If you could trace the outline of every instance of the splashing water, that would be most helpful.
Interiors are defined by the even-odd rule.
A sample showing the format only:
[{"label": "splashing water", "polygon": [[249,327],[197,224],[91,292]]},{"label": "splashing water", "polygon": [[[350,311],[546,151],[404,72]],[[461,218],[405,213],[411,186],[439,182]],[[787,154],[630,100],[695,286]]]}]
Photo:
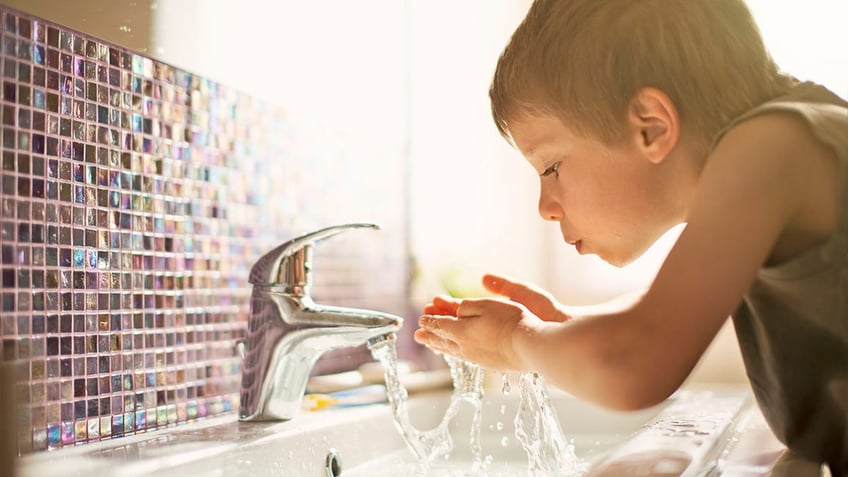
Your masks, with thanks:
[{"label": "splashing water", "polygon": [[447,457],[453,448],[453,442],[449,427],[450,422],[457,414],[462,400],[469,403],[475,408],[471,432],[472,471],[476,473],[482,465],[482,453],[479,439],[481,424],[483,386],[483,371],[478,365],[446,357],[451,370],[454,388],[449,407],[439,425],[430,430],[420,431],[412,425],[406,405],[408,394],[398,377],[397,370],[397,354],[394,342],[386,341],[371,348],[372,354],[384,367],[388,400],[392,407],[394,420],[408,446],[418,459],[424,472],[435,459]]},{"label": "splashing water", "polygon": [[[460,476],[479,476],[494,459],[490,454],[483,458],[480,441],[484,371],[478,365],[444,355],[445,362],[449,365],[454,387],[449,405],[440,423],[433,429],[422,431],[412,426],[406,404],[408,393],[398,378],[396,349],[394,341],[388,340],[371,347],[372,354],[384,367],[387,392],[395,423],[407,445],[416,457],[420,467],[415,476],[430,475],[428,470],[435,461],[449,456],[454,446],[449,427],[463,401],[471,404],[473,411],[470,433],[471,473],[467,474],[459,469],[449,474]],[[521,444],[528,457],[528,476],[533,477],[568,477],[582,474],[586,467],[575,455],[573,446],[567,444],[541,377],[532,373],[525,373],[519,379],[520,405],[514,421],[516,437]],[[502,377],[502,393],[507,396],[511,390],[508,378],[505,373]],[[504,414],[506,406],[502,405],[499,413]]]},{"label": "splashing water", "polygon": [[482,423],[482,403],[484,370],[478,365],[451,357],[445,356],[444,358],[449,365],[454,386],[454,393],[452,394],[450,408],[457,408],[463,399],[474,407],[473,419],[470,431],[470,445],[472,457],[472,472],[476,474],[480,470],[482,463],[482,450],[480,442],[480,434]]},{"label": "splashing water", "polygon": [[580,475],[585,469],[575,454],[573,446],[566,443],[555,412],[541,377],[535,373],[525,373],[520,376],[519,387],[521,400],[518,412],[515,418],[515,434],[528,456],[528,472],[531,477]]}]

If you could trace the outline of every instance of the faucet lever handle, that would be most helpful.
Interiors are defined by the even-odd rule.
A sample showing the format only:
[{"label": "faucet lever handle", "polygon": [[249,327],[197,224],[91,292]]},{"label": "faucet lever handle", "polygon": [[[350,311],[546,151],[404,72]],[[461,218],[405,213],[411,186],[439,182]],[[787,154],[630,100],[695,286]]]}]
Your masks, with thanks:
[{"label": "faucet lever handle", "polygon": [[309,284],[309,270],[311,259],[311,247],[317,242],[348,230],[362,228],[379,229],[378,224],[368,223],[350,223],[332,226],[313,231],[292,239],[280,245],[261,257],[252,268],[249,278],[249,283],[256,285],[271,285],[282,284],[294,287],[306,288]]}]

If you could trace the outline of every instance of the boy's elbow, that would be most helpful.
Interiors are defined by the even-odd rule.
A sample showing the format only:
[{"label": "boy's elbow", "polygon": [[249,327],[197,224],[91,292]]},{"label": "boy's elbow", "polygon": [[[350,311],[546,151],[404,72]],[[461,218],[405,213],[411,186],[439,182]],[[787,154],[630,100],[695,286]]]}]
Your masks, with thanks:
[{"label": "boy's elbow", "polygon": [[584,388],[582,392],[577,392],[578,396],[588,400],[602,407],[615,411],[637,411],[655,406],[666,400],[675,390],[668,391],[654,387],[656,383],[646,382],[637,383],[627,378],[619,378],[612,376],[608,376],[601,382],[595,381],[594,385]]},{"label": "boy's elbow", "polygon": [[602,380],[598,384],[599,398],[600,404],[617,411],[637,411],[655,406],[666,400],[678,387],[680,382],[672,377],[672,373],[664,373],[659,369],[652,368],[652,372],[647,372],[645,366],[634,365],[638,360],[626,359],[619,359],[609,360],[608,356],[600,360],[604,363],[598,368],[607,370],[596,375]]},{"label": "boy's elbow", "polygon": [[656,340],[653,327],[638,323],[646,321],[637,316],[626,318],[626,322],[637,326],[627,328],[618,333],[610,333],[602,343],[595,342],[588,352],[596,374],[598,388],[607,407],[621,411],[636,411],[656,406],[664,401],[680,387],[689,372],[683,360],[669,359],[662,354],[656,352]]}]

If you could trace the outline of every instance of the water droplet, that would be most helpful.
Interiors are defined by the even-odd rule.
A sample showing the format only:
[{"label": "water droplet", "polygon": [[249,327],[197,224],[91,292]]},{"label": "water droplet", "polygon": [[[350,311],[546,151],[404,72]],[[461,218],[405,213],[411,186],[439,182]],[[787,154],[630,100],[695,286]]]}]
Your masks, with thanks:
[{"label": "water droplet", "polygon": [[509,395],[511,389],[508,374],[503,372],[502,377],[502,393],[505,395]]}]

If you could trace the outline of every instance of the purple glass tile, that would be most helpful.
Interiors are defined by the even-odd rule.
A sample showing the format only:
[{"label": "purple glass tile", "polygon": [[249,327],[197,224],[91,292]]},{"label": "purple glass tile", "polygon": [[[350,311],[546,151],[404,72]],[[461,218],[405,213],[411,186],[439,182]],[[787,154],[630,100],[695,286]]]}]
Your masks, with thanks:
[{"label": "purple glass tile", "polygon": [[75,442],[74,423],[72,422],[61,422],[61,440],[62,444],[71,444]]},{"label": "purple glass tile", "polygon": [[[237,408],[241,369],[232,345],[245,334],[250,289],[245,276],[258,256],[297,233],[348,219],[322,200],[329,189],[342,196],[351,213],[382,223],[393,240],[381,242],[380,250],[393,256],[392,264],[404,264],[403,208],[374,208],[372,204],[403,204],[402,197],[362,192],[404,177],[401,151],[371,148],[364,155],[355,140],[327,140],[325,129],[295,123],[281,110],[202,77],[28,15],[11,14],[0,5],[3,21],[0,90],[0,219],[0,342],[3,358],[21,370],[16,389],[28,427],[18,450],[29,452],[100,440],[231,412]],[[316,263],[317,277],[349,274],[333,282],[339,289],[315,286],[316,298],[326,302],[350,302],[351,295],[364,292],[361,277],[344,271],[359,270],[384,279],[384,296],[361,306],[402,313],[404,306],[406,265],[377,266],[364,258],[322,245],[324,264]],[[372,184],[351,184],[339,157],[360,157],[358,165],[381,170]],[[320,361],[317,369],[352,368],[367,358],[345,359]],[[370,246],[367,236],[354,247]]]}]

